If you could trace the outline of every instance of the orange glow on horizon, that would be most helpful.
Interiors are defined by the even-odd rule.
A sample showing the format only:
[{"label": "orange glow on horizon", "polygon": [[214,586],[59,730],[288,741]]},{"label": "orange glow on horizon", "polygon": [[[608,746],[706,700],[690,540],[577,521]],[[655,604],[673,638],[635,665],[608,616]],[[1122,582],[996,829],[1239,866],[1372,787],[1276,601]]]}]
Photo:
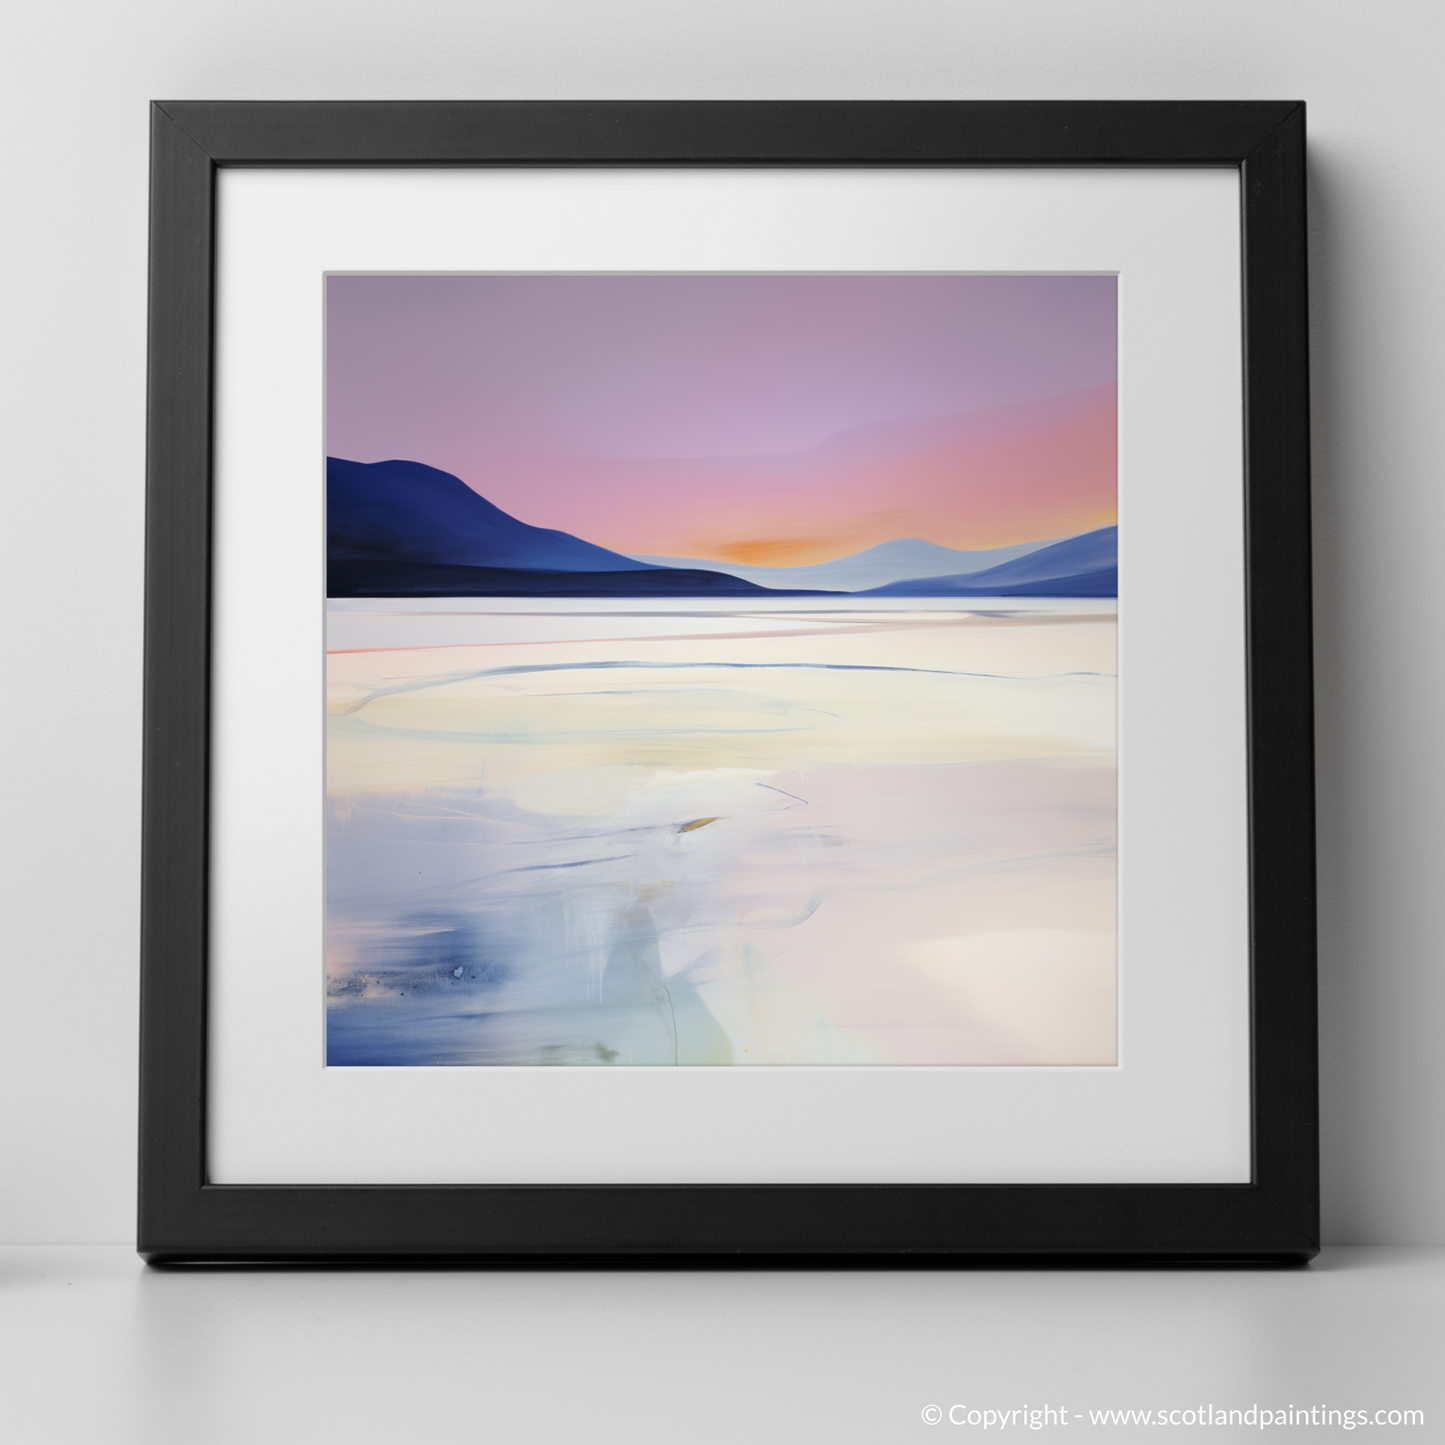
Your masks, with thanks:
[{"label": "orange glow on horizon", "polygon": [[517,454],[472,466],[447,465],[496,506],[535,526],[553,527],[622,553],[758,566],[791,567],[831,561],[895,539],[915,538],[966,551],[1076,535],[1113,523],[1117,516],[1116,390],[1110,385],[961,418],[952,435],[902,432],[899,448],[880,455],[839,449],[770,460],[581,457],[555,454]]}]

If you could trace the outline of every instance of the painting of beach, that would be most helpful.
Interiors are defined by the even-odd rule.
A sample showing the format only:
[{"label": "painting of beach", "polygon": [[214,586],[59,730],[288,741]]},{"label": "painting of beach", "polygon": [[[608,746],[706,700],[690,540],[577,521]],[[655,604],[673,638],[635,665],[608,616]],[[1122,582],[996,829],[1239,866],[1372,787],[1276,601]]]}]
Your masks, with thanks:
[{"label": "painting of beach", "polygon": [[1103,275],[335,275],[327,278],[327,1066],[333,1067],[1111,1066],[1116,1063],[1116,281]]}]

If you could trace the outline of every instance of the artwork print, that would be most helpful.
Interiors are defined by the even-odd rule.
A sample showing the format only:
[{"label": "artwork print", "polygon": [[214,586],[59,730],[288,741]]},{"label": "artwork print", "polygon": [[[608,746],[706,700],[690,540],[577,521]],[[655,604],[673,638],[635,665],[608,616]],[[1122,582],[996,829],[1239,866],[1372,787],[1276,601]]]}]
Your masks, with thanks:
[{"label": "artwork print", "polygon": [[1107,1066],[1116,1063],[1116,278],[1110,275],[818,274],[340,274],[327,277],[327,1065],[332,1066]]}]

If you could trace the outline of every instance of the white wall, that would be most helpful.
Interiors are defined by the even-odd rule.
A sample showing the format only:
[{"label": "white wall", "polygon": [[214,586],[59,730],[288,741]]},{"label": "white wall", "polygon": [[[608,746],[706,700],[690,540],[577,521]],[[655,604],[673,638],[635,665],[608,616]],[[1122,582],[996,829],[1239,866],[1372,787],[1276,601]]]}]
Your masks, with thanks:
[{"label": "white wall", "polygon": [[1445,11],[1433,0],[739,0],[724,5],[646,0],[312,0],[127,0],[17,0],[0,44],[4,209],[0,361],[4,657],[3,964],[0,987],[0,1241],[126,1241],[133,1232],[147,113],[149,98],[1306,98],[1311,108],[1319,609],[1326,1235],[1335,1242],[1445,1242],[1445,1161],[1438,1118],[1445,1096],[1442,882],[1445,769],[1440,765],[1445,659],[1431,600],[1445,519],[1445,189],[1438,157],[1445,102],[1437,67],[1445,42]]}]

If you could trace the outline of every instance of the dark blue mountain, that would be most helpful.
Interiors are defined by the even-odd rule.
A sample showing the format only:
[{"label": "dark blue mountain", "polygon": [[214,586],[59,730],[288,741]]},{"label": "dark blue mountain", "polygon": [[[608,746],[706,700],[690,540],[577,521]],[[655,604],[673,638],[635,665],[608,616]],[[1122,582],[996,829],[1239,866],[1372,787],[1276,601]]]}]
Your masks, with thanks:
[{"label": "dark blue mountain", "polygon": [[396,460],[366,464],[328,457],[328,553],[330,561],[400,561],[477,567],[589,573],[649,570],[646,565],[561,531],[530,526],[497,508],[455,476],[417,462]]},{"label": "dark blue mountain", "polygon": [[857,595],[912,597],[937,596],[1051,596],[1098,597],[1117,596],[1117,527],[1111,526],[1046,546],[1026,555],[979,572],[899,581]]},{"label": "dark blue mountain", "polygon": [[398,460],[366,464],[328,457],[328,596],[335,598],[432,596],[645,597],[831,594],[770,589],[724,573],[657,566],[639,562],[560,531],[534,527],[508,515],[452,475],[420,463]]}]

